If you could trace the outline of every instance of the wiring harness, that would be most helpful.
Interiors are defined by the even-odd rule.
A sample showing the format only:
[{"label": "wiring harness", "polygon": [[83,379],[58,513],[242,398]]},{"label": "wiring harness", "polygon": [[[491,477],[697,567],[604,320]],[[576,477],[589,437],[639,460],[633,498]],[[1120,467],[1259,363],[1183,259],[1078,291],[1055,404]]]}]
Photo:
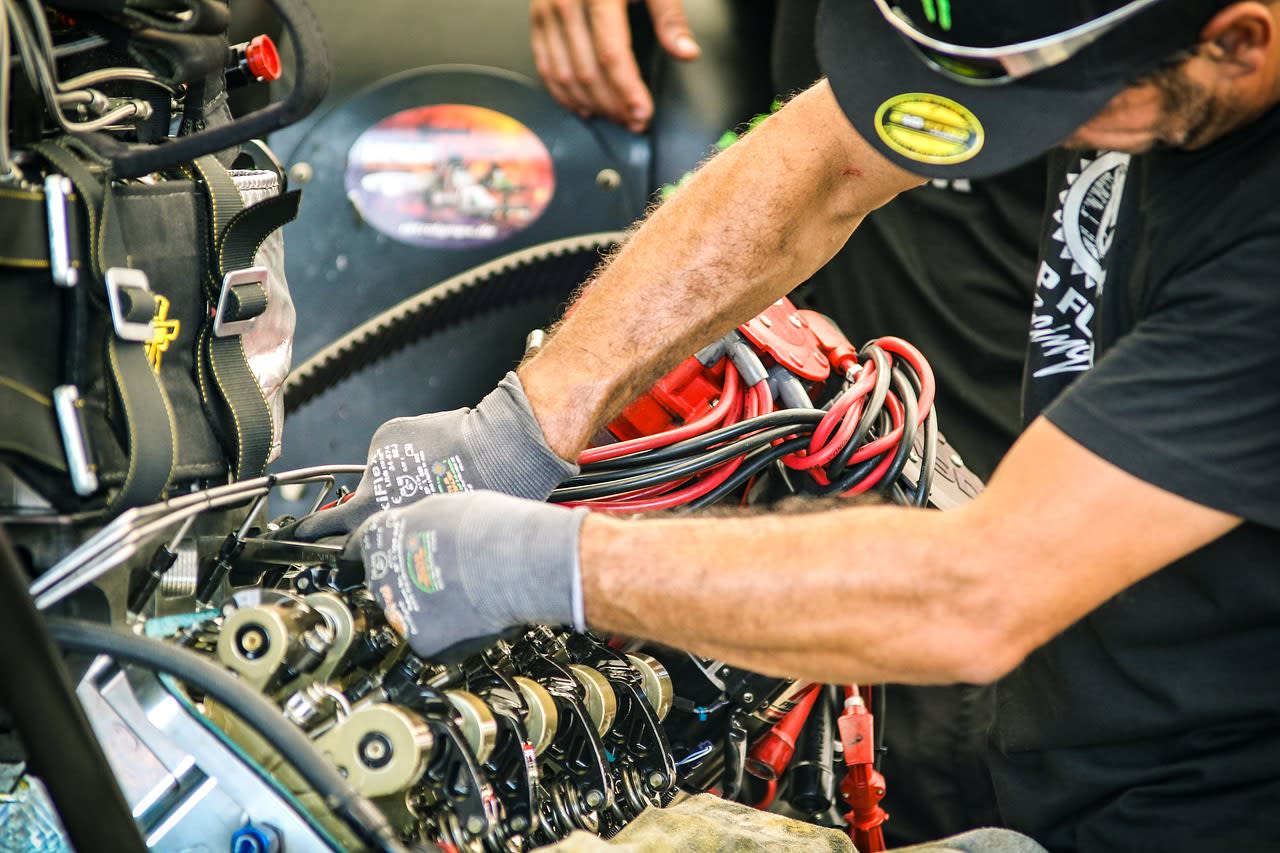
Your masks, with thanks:
[{"label": "wiring harness", "polygon": [[[744,502],[757,479],[770,470],[788,493],[853,496],[876,488],[900,504],[923,506],[928,502],[938,443],[934,377],[927,360],[914,346],[894,336],[874,339],[857,351],[826,316],[794,307],[784,298],[753,320],[681,364],[609,426],[610,436],[620,440],[588,449],[580,457],[581,472],[551,493],[551,502],[615,512],[696,509],[723,501],[741,490]],[[915,483],[906,474],[908,461],[919,462]]]}]

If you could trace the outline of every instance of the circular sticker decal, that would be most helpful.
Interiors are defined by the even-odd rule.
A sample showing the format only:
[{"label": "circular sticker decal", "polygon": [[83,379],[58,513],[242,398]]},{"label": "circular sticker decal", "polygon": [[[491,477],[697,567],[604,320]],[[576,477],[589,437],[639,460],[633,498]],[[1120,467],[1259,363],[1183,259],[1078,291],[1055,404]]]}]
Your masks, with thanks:
[{"label": "circular sticker decal", "polygon": [[345,178],[346,193],[363,218],[379,231],[403,243],[428,248],[470,248],[500,241],[536,222],[552,199],[555,181],[552,160],[546,147],[534,133],[509,115],[474,105],[442,104],[413,108],[393,114],[362,133],[349,150]]},{"label": "circular sticker decal", "polygon": [[893,97],[880,105],[875,117],[875,128],[880,137],[892,150],[914,161],[931,164],[944,165],[964,162],[976,156],[982,148],[985,136],[981,123],[971,111],[953,100],[938,95],[923,93],[909,93]]}]

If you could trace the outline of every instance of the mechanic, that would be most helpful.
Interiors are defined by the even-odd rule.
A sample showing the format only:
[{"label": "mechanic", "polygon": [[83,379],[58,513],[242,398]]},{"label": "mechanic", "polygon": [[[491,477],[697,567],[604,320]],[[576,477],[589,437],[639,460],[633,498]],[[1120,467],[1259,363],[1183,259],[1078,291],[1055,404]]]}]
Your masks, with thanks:
[{"label": "mechanic", "polygon": [[[1044,157],[1002,175],[978,181],[936,180],[870,214],[842,250],[790,296],[793,303],[828,314],[855,342],[890,333],[912,342],[928,357],[937,377],[937,410],[948,440],[972,471],[985,480],[1014,440],[1021,426],[1020,389],[1046,180]],[[974,825],[995,825],[1000,821],[983,755],[994,710],[994,691],[989,685],[885,685],[887,714],[879,721],[886,749],[880,767],[889,783],[883,805],[892,817],[883,829],[890,845],[904,845],[953,834]],[[531,37],[540,75],[557,101],[581,114],[601,115],[639,129],[652,117],[654,105],[631,49],[626,0],[531,0]],[[814,45],[818,0],[789,0],[775,4],[769,54],[773,91],[790,95],[821,77]],[[686,40],[693,38],[682,0],[648,0],[647,7],[660,43],[675,59],[692,58]]]},{"label": "mechanic", "polygon": [[[475,408],[389,422],[374,437],[369,470],[352,500],[304,524],[303,536],[350,529],[388,614],[420,655],[445,660],[478,648],[518,623],[558,622],[654,639],[759,671],[829,682],[1000,682],[992,767],[1003,820],[1054,850],[1262,850],[1280,842],[1280,686],[1272,664],[1280,644],[1280,591],[1272,563],[1277,548],[1280,387],[1269,379],[1280,366],[1279,290],[1271,279],[1280,248],[1280,157],[1280,1],[1142,0],[1028,5],[1007,0],[934,0],[892,8],[886,0],[826,0],[817,30],[827,81],[819,82],[718,157],[647,221],[593,280],[550,341]],[[1012,168],[1063,140],[1072,151],[1054,166],[1062,186],[1047,217],[1023,397],[1028,425],[977,500],[948,513],[881,506],[753,519],[659,519],[642,523],[541,504],[598,426],[679,359],[755,314],[829,259],[866,213],[929,177],[981,177]],[[417,498],[447,485],[470,493]],[[429,461],[422,469],[395,470],[411,458]]]}]

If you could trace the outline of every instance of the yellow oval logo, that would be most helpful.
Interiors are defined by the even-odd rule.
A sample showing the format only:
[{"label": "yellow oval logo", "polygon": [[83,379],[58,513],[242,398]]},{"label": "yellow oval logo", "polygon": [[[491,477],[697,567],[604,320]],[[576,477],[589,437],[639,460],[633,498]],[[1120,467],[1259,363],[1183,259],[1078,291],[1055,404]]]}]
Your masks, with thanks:
[{"label": "yellow oval logo", "polygon": [[878,108],[875,118],[875,127],[881,139],[894,151],[917,162],[939,165],[946,165],[964,162],[976,156],[982,148],[985,136],[981,123],[971,111],[951,99],[928,93],[907,93],[890,98]]}]

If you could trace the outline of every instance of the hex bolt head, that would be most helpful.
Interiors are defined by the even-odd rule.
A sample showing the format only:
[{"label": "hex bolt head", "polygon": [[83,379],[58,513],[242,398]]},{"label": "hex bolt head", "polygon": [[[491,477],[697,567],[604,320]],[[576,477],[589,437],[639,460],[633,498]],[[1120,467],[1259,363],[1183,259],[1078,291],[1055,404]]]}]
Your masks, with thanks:
[{"label": "hex bolt head", "polygon": [[314,179],[314,169],[309,163],[303,162],[297,162],[289,170],[288,177],[291,182],[298,185],[304,185],[310,182]]}]

